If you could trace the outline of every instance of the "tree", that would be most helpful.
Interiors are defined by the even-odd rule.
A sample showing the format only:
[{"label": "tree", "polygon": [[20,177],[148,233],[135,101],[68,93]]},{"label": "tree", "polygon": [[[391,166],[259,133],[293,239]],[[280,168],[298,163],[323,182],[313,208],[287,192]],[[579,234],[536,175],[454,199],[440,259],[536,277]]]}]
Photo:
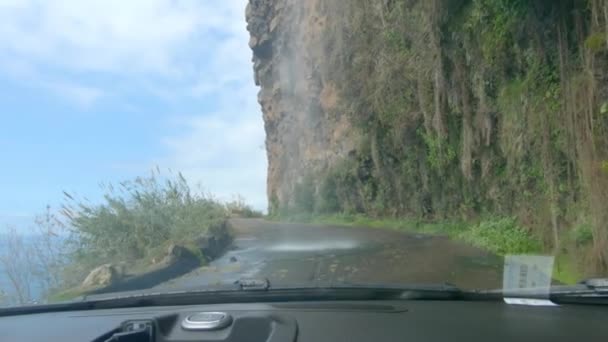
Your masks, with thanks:
[{"label": "tree", "polygon": [[52,213],[51,208],[47,206],[45,213],[35,218],[35,224],[27,233],[14,227],[8,227],[5,233],[0,235],[0,267],[8,282],[8,288],[0,289],[0,302],[8,304],[24,304],[45,299],[49,292],[61,286],[61,274],[65,251],[65,225]]},{"label": "tree", "polygon": [[3,290],[10,303],[15,302],[18,304],[24,304],[32,301],[32,287],[35,270],[35,265],[31,257],[30,249],[26,247],[26,243],[23,234],[13,227],[9,227],[6,233],[1,236],[0,265],[9,283],[11,289]]}]

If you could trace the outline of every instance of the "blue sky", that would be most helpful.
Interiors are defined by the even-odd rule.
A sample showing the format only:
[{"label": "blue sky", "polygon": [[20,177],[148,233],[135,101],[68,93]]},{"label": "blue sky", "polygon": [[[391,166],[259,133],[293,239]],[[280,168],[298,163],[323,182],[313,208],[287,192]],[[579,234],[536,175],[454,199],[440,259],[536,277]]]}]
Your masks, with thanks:
[{"label": "blue sky", "polygon": [[265,181],[266,175],[263,122],[257,99],[244,16],[246,0],[101,0],[97,1],[65,0],[0,0],[0,159],[0,226],[26,224],[48,204],[55,206],[60,203],[64,190],[94,199],[100,197],[99,182],[119,181],[147,173],[155,166],[182,172],[191,183],[197,183],[224,200],[239,194],[258,209],[266,209]]}]

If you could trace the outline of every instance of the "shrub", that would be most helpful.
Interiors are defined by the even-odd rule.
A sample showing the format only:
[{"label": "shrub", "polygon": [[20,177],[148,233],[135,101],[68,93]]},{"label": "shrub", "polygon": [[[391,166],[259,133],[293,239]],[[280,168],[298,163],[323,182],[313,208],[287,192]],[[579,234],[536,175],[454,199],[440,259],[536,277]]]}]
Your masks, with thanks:
[{"label": "shrub", "polygon": [[590,223],[583,223],[574,227],[570,233],[571,240],[578,246],[585,246],[591,244],[593,240],[593,229]]},{"label": "shrub", "polygon": [[476,246],[487,249],[499,255],[531,253],[540,250],[540,243],[524,228],[518,225],[514,218],[503,218],[484,221],[460,234],[458,237]]},{"label": "shrub", "polygon": [[606,41],[605,34],[600,32],[589,35],[586,39],[584,43],[586,47],[592,51],[593,52],[598,52],[604,49],[606,45]]},{"label": "shrub", "polygon": [[245,218],[258,218],[263,217],[263,213],[254,209],[249,205],[245,201],[241,196],[237,196],[233,201],[226,203],[226,208],[229,213],[233,216]]},{"label": "shrub", "polygon": [[65,231],[63,223],[52,213],[51,208],[47,207],[45,213],[36,217],[35,224],[27,230],[8,226],[6,230],[0,230],[0,269],[8,281],[1,285],[7,288],[0,288],[0,304],[27,304],[40,299],[61,285],[61,272],[66,262],[64,255],[65,251],[64,246]]},{"label": "shrub", "polygon": [[601,167],[602,171],[608,174],[608,160],[604,160],[603,162],[602,160]]},{"label": "shrub", "polygon": [[138,177],[131,181],[121,182],[116,188],[111,184],[105,187],[104,203],[95,206],[87,201],[79,200],[69,194],[65,194],[68,202],[63,211],[73,229],[73,241],[75,245],[73,256],[76,263],[86,264],[119,261],[131,261],[146,257],[154,250],[168,243],[187,243],[216,226],[223,224],[227,217],[225,206],[206,195],[193,193],[181,174],[173,178],[164,178],[153,172],[150,177]]}]

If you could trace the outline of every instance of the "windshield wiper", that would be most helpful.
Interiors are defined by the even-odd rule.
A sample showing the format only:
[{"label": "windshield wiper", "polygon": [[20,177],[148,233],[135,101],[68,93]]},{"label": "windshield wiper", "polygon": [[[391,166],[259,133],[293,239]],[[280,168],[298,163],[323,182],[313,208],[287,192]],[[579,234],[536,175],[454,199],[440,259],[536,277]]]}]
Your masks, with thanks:
[{"label": "windshield wiper", "polygon": [[236,281],[234,284],[239,286],[241,290],[254,291],[264,291],[269,289],[270,287],[270,283],[268,279],[243,279]]},{"label": "windshield wiper", "polygon": [[314,287],[272,287],[267,279],[244,279],[226,287],[185,291],[122,293],[116,293],[111,296],[85,296],[76,301],[54,304],[16,307],[0,309],[0,316],[7,316],[51,312],[128,308],[139,307],[195,305],[262,302],[271,303],[297,301],[383,300],[447,300],[494,301],[509,298],[548,299],[558,304],[608,304],[608,279],[590,279],[573,286],[553,286],[548,294],[546,289],[524,289],[506,292],[502,289],[464,291],[451,284],[409,285],[404,286],[394,285],[329,284],[325,286],[318,284]]},{"label": "windshield wiper", "polygon": [[592,289],[594,292],[599,293],[603,293],[608,294],[608,278],[590,278],[592,279],[587,279],[580,282],[578,283],[587,286],[587,288]]},{"label": "windshield wiper", "polygon": [[604,305],[608,304],[608,278],[595,278],[593,279],[587,279],[582,281],[575,285],[569,286],[556,286],[551,288],[550,295],[551,300],[557,303],[588,304],[600,304]]},{"label": "windshield wiper", "polygon": [[574,285],[561,285],[551,286],[549,289],[545,288],[527,288],[512,290],[497,289],[491,290],[479,290],[469,294],[475,296],[481,296],[487,299],[492,298],[498,299],[503,298],[542,299],[549,300],[557,304],[600,304],[604,305],[608,304],[608,278],[597,278],[584,280]]},{"label": "windshield wiper", "polygon": [[241,280],[230,286],[220,288],[186,291],[125,293],[121,294],[86,296],[76,301],[47,305],[15,307],[0,310],[0,316],[7,316],[51,312],[111,309],[141,307],[194,305],[263,302],[271,303],[297,301],[329,301],[352,300],[457,300],[466,298],[465,293],[454,286],[449,284],[397,286],[375,285],[352,285],[348,284],[308,287],[271,287],[268,280]]}]

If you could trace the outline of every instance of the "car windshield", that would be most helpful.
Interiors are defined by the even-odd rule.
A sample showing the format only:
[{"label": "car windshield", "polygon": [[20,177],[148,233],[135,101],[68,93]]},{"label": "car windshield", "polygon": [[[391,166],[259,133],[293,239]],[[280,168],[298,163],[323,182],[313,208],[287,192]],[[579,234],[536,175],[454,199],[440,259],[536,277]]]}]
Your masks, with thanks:
[{"label": "car windshield", "polygon": [[0,157],[0,307],[61,302],[101,294],[212,290],[236,284],[270,284],[270,288],[382,287],[450,284],[465,290],[548,288],[608,276],[608,2],[601,0],[528,1],[524,0],[225,0],[41,1],[33,0],[0,0]]}]

